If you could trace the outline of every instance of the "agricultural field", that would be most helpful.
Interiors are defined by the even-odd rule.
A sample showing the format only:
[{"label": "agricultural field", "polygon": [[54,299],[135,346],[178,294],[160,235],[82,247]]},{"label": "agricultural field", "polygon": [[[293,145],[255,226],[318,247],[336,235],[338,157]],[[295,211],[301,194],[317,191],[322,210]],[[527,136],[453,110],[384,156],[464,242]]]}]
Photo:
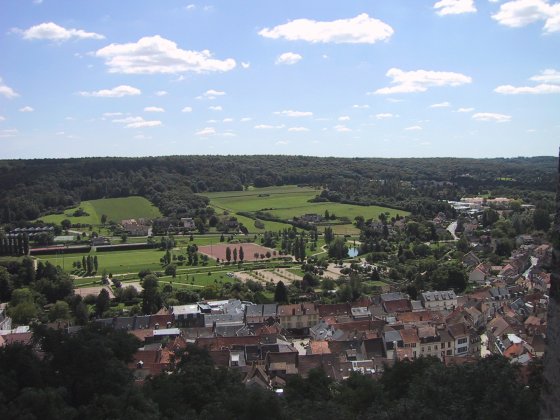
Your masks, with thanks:
[{"label": "agricultural field", "polygon": [[[70,220],[73,225],[79,223],[86,224],[97,225],[101,223],[101,216],[105,213],[108,221],[112,220],[118,222],[124,219],[137,218],[153,218],[162,217],[158,208],[145,198],[136,196],[131,197],[102,199],[86,201],[81,202],[79,206],[67,210],[63,213],[48,215],[40,218],[43,222],[60,224],[62,220],[66,219]],[[89,215],[80,217],[71,216],[78,208],[82,208]]]},{"label": "agricultural field", "polygon": [[[338,203],[310,202],[320,191],[310,187],[283,186],[279,187],[253,188],[246,191],[235,191],[207,193],[203,195],[211,199],[210,205],[214,207],[219,215],[225,211],[234,215],[252,232],[261,232],[265,230],[277,231],[291,225],[275,222],[263,221],[265,228],[261,229],[254,228],[254,220],[237,214],[239,212],[256,212],[261,210],[269,213],[279,218],[287,220],[307,214],[315,214],[324,215],[326,211],[339,217],[347,217],[352,223],[356,216],[362,216],[366,219],[377,219],[381,213],[388,213],[389,217],[393,217],[398,214],[402,216],[408,215],[408,212],[377,206],[361,206]],[[350,223],[341,225],[333,224],[332,227],[336,234],[349,235],[355,235],[360,232]]]}]

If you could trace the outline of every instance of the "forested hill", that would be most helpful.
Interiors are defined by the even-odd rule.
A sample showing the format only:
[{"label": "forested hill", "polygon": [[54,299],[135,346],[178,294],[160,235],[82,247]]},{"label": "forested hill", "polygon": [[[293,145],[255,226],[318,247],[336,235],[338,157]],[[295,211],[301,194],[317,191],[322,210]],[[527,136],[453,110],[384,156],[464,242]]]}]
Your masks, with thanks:
[{"label": "forested hill", "polygon": [[[74,205],[82,200],[135,195],[144,196],[156,204],[165,215],[176,215],[206,205],[206,199],[193,193],[208,191],[239,190],[248,185],[261,186],[295,184],[310,184],[326,187],[330,193],[321,198],[326,200],[355,202],[364,204],[378,202],[406,208],[408,198],[418,194],[434,198],[453,198],[464,193],[476,193],[486,188],[494,193],[515,191],[517,195],[529,195],[539,192],[554,192],[557,161],[556,157],[493,159],[423,158],[395,159],[367,158],[325,158],[298,156],[171,156],[169,157],[49,159],[39,160],[0,160],[0,190],[2,194],[0,205],[0,223],[34,219],[45,213]],[[442,188],[442,182],[452,183]]]}]

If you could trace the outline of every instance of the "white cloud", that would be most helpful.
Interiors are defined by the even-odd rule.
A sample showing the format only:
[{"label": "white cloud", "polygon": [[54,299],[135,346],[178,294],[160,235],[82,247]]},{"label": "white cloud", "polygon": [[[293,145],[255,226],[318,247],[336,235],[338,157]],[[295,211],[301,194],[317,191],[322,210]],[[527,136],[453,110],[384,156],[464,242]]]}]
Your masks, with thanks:
[{"label": "white cloud", "polygon": [[160,126],[162,125],[162,122],[158,120],[144,120],[144,118],[138,116],[136,117],[128,117],[120,119],[115,119],[111,122],[123,124],[127,128],[144,128]]},{"label": "white cloud", "polygon": [[501,94],[547,94],[560,93],[560,85],[544,84],[540,84],[535,86],[531,86],[515,87],[511,85],[506,85],[498,86],[494,91]]},{"label": "white cloud", "polygon": [[0,78],[0,95],[2,95],[9,99],[14,98],[19,96],[20,95],[11,88],[3,83],[2,78]]},{"label": "white cloud", "polygon": [[383,119],[387,119],[392,118],[397,116],[391,113],[379,113],[375,115],[375,118],[380,120]]},{"label": "white cloud", "polygon": [[142,37],[136,43],[112,44],[98,50],[95,55],[105,60],[105,64],[109,67],[109,73],[142,74],[180,73],[190,71],[198,73],[212,72],[216,71],[221,72],[229,71],[235,68],[236,64],[235,60],[230,58],[223,60],[214,59],[209,50],[197,51],[179,49],[176,43],[160,36]]},{"label": "white cloud", "polygon": [[33,0],[33,3],[39,5],[43,3],[43,0]]},{"label": "white cloud", "polygon": [[338,121],[349,121],[350,119],[350,117],[348,116],[340,116],[338,119]]},{"label": "white cloud", "polygon": [[144,110],[146,112],[151,112],[160,113],[165,112],[165,109],[161,107],[149,106],[150,107],[145,107]]},{"label": "white cloud", "polygon": [[242,122],[248,122],[252,120],[252,118],[248,117],[244,117],[239,120]]},{"label": "white cloud", "polygon": [[217,124],[218,122],[218,120],[212,119],[208,120],[207,119],[206,123],[211,124]]},{"label": "white cloud", "polygon": [[502,85],[497,87],[494,91],[503,94],[549,94],[560,93],[560,72],[553,69],[546,69],[539,74],[531,77],[530,80],[537,82],[545,82],[534,86],[525,86],[517,87],[510,85]]},{"label": "white cloud", "polygon": [[291,127],[287,129],[289,130],[287,131],[292,132],[306,132],[311,131],[308,128],[304,127]]},{"label": "white cloud", "polygon": [[448,102],[447,101],[440,103],[436,103],[429,106],[429,108],[447,108],[451,106],[452,105]]},{"label": "white cloud", "polygon": [[35,109],[30,106],[25,106],[21,108],[18,110],[21,112],[29,113],[27,112],[33,112],[34,110]]},{"label": "white cloud", "polygon": [[243,69],[247,69],[250,68],[250,63],[248,62],[241,62],[241,65]]},{"label": "white cloud", "polygon": [[294,41],[302,40],[313,43],[347,43],[356,44],[363,43],[370,44],[390,38],[394,32],[391,26],[375,18],[370,18],[365,12],[353,18],[330,21],[316,21],[308,19],[297,19],[270,29],[266,28],[260,31],[258,34],[264,37],[275,39],[283,38],[287,40]]},{"label": "white cloud", "polygon": [[217,96],[222,96],[226,95],[226,92],[213,89],[209,89],[211,90],[208,90],[202,95],[209,98],[213,98]]},{"label": "white cloud", "polygon": [[409,131],[419,131],[423,129],[422,127],[418,125],[413,125],[415,126],[411,126],[404,128],[404,130]]},{"label": "white cloud", "polygon": [[280,140],[276,142],[275,145],[281,146],[286,145],[287,145],[291,142],[284,140]]},{"label": "white cloud", "polygon": [[159,90],[161,91],[157,91],[156,90],[155,95],[159,97],[164,96],[165,96],[169,93],[168,92],[164,90]]},{"label": "white cloud", "polygon": [[477,113],[472,116],[472,118],[478,121],[492,121],[501,123],[504,122],[508,122],[512,119],[510,115],[501,114],[497,113]]},{"label": "white cloud", "polygon": [[292,65],[298,63],[303,57],[299,54],[291,52],[287,52],[278,56],[275,63],[278,64]]},{"label": "white cloud", "polygon": [[457,112],[464,113],[468,113],[473,112],[475,108],[471,107],[462,107],[457,109]]},{"label": "white cloud", "polygon": [[6,119],[4,116],[0,115],[0,122],[3,121],[7,120]]},{"label": "white cloud", "polygon": [[338,132],[351,132],[352,130],[344,125],[337,125],[333,127],[334,130]]},{"label": "white cloud", "polygon": [[190,11],[192,11],[196,9],[196,5],[194,4],[190,4],[186,6],[185,5],[185,10]]},{"label": "white cloud", "polygon": [[284,110],[282,111],[278,111],[273,113],[276,115],[280,115],[290,117],[308,117],[313,116],[313,112],[304,111]]},{"label": "white cloud", "polygon": [[123,113],[121,112],[106,112],[102,114],[104,116],[102,117],[106,117],[110,118],[123,115]]},{"label": "white cloud", "polygon": [[23,38],[29,40],[49,40],[63,42],[74,38],[77,39],[94,39],[98,40],[106,38],[104,36],[93,32],[89,32],[79,29],[67,29],[52,22],[48,22],[33,26],[25,30],[15,30],[20,33],[21,33]]},{"label": "white cloud", "polygon": [[222,106],[209,106],[208,109],[214,111],[221,111],[223,110]]},{"label": "white cloud", "polygon": [[556,84],[560,84],[560,71],[553,69],[547,69],[543,71],[538,75],[531,77],[530,80],[538,82],[551,83]]},{"label": "white cloud", "polygon": [[138,134],[133,137],[134,139],[143,140],[148,140],[152,138],[153,137],[143,134]]},{"label": "white cloud", "polygon": [[499,23],[499,24],[515,28],[522,27],[540,21],[544,22],[543,31],[549,33],[560,31],[560,3],[551,4],[544,0],[514,0],[502,4],[498,12],[491,17]]},{"label": "white cloud", "polygon": [[104,89],[97,91],[88,92],[84,91],[79,92],[80,96],[91,97],[117,98],[127,96],[134,96],[142,94],[139,89],[126,85],[121,85],[111,89]]},{"label": "white cloud", "polygon": [[193,108],[189,106],[184,107],[181,111],[181,112],[185,113],[189,113],[193,111]]},{"label": "white cloud", "polygon": [[387,71],[386,76],[393,79],[391,83],[396,86],[387,87],[379,89],[373,93],[378,94],[411,93],[418,92],[425,92],[429,87],[456,86],[467,84],[472,82],[472,78],[460,73],[421,70],[411,71],[404,71],[397,68],[392,68]]},{"label": "white cloud", "polygon": [[221,121],[224,123],[229,123],[234,122],[234,119],[232,118],[225,118]]},{"label": "white cloud", "polygon": [[209,136],[217,134],[215,128],[211,127],[207,127],[205,128],[200,130],[196,132],[195,131],[195,135],[200,136]]},{"label": "white cloud", "polygon": [[357,109],[368,109],[369,107],[369,105],[365,104],[362,105],[356,104],[352,106],[352,108]]},{"label": "white cloud", "polygon": [[277,126],[266,124],[260,124],[255,126],[254,125],[254,129],[280,129],[285,127],[285,125],[277,125]]},{"label": "white cloud", "polygon": [[474,4],[474,0],[442,0],[435,3],[433,7],[437,10],[437,14],[441,16],[457,14],[472,13],[476,12],[477,10]]}]

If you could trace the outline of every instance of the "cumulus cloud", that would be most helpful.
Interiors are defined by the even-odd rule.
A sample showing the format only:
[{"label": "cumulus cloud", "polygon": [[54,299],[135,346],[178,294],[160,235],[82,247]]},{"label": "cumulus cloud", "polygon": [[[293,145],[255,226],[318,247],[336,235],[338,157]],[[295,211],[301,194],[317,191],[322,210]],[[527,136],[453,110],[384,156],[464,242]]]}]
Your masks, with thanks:
[{"label": "cumulus cloud", "polygon": [[375,115],[375,118],[380,120],[385,119],[387,119],[392,118],[397,116],[391,113],[379,113]]},{"label": "cumulus cloud", "polygon": [[503,122],[508,122],[512,119],[510,115],[501,114],[497,113],[476,113],[474,114],[473,114],[472,118],[478,121],[490,121],[502,123]]},{"label": "cumulus cloud", "polygon": [[545,0],[514,0],[501,4],[498,12],[491,17],[502,25],[515,28],[522,27],[540,21],[544,22],[543,30],[547,33],[557,32],[560,31],[560,3],[551,4]]},{"label": "cumulus cloud", "polygon": [[209,108],[207,109],[214,111],[221,111],[223,110],[222,106],[209,106]]},{"label": "cumulus cloud", "polygon": [[200,136],[209,136],[217,134],[215,128],[211,127],[207,127],[195,132],[195,135]]},{"label": "cumulus cloud", "polygon": [[250,68],[250,63],[248,62],[241,62],[241,65],[243,69],[247,69]]},{"label": "cumulus cloud", "polygon": [[292,132],[306,132],[311,131],[308,128],[304,127],[291,127],[287,129],[289,130],[287,131]]},{"label": "cumulus cloud", "polygon": [[338,121],[349,121],[350,119],[350,117],[348,116],[340,116],[338,119]]},{"label": "cumulus cloud", "polygon": [[221,121],[224,123],[230,123],[234,121],[234,119],[232,118],[225,118]]},{"label": "cumulus cloud", "polygon": [[262,29],[258,34],[264,37],[275,39],[281,38],[292,41],[302,40],[312,43],[329,43],[372,44],[378,41],[386,40],[391,37],[394,32],[391,26],[377,19],[369,17],[365,12],[353,18],[330,21],[318,21],[307,19],[297,19],[284,24],[269,28]]},{"label": "cumulus cloud", "polygon": [[436,13],[441,16],[459,14],[469,13],[473,13],[477,11],[477,10],[474,4],[474,0],[442,0],[435,3],[433,7],[436,9]]},{"label": "cumulus cloud", "polygon": [[184,50],[178,47],[176,43],[160,36],[156,35],[149,37],[143,37],[134,43],[118,44],[111,44],[98,50],[95,55],[105,60],[110,73],[139,74],[160,74],[190,72],[200,73],[213,72],[225,72],[234,69],[236,65],[235,59],[230,58],[223,60],[212,58],[211,52],[207,50],[200,51]]},{"label": "cumulus cloud", "polygon": [[94,91],[90,92],[84,91],[79,92],[80,95],[86,97],[92,97],[115,98],[120,98],[126,96],[136,96],[141,94],[141,90],[127,85],[121,85],[111,89],[103,89],[98,91]]},{"label": "cumulus cloud", "polygon": [[546,69],[539,74],[531,77],[530,80],[537,82],[544,82],[534,86],[523,86],[517,87],[510,85],[502,85],[497,87],[494,91],[498,93],[505,94],[549,94],[560,93],[560,72],[553,69]]},{"label": "cumulus cloud", "polygon": [[21,108],[18,110],[21,112],[27,113],[32,112],[34,112],[34,108],[33,108],[30,106],[25,106]]},{"label": "cumulus cloud", "polygon": [[20,132],[16,129],[3,129],[5,130],[0,130],[0,138],[8,138],[17,136],[19,133]]},{"label": "cumulus cloud", "polygon": [[252,120],[252,118],[248,117],[244,117],[239,120],[242,122],[248,122]]},{"label": "cumulus cloud", "polygon": [[275,63],[281,65],[281,64],[288,65],[292,65],[298,63],[303,57],[299,54],[291,52],[287,52],[278,56]]},{"label": "cumulus cloud", "polygon": [[0,122],[7,120],[6,119],[4,116],[0,115]]},{"label": "cumulus cloud", "polygon": [[429,106],[429,108],[447,108],[451,106],[452,105],[448,102],[447,101],[440,103],[436,103]]},{"label": "cumulus cloud", "polygon": [[368,109],[369,107],[369,105],[365,104],[362,105],[358,104],[354,104],[352,107],[352,108],[357,109]]},{"label": "cumulus cloud", "polygon": [[411,71],[406,71],[396,68],[392,68],[387,71],[386,76],[392,78],[392,82],[393,86],[378,89],[374,93],[383,95],[387,94],[425,92],[430,87],[453,86],[458,86],[472,82],[472,78],[461,73],[434,71],[419,70]]},{"label": "cumulus cloud", "polygon": [[0,95],[2,95],[9,99],[14,98],[19,96],[19,94],[12,89],[12,88],[8,86],[3,82],[2,78],[0,78]]},{"label": "cumulus cloud", "polygon": [[540,75],[532,76],[530,80],[538,82],[549,83],[560,84],[560,71],[553,69],[546,69],[539,74]]},{"label": "cumulus cloud", "polygon": [[111,122],[123,124],[127,128],[146,128],[160,126],[162,125],[162,122],[158,120],[146,120],[142,117],[138,116],[135,117],[132,116],[124,118],[111,120],[113,121]]},{"label": "cumulus cloud", "polygon": [[213,89],[209,89],[200,96],[197,98],[201,99],[204,98],[212,100],[219,96],[223,96],[226,95],[226,92]]},{"label": "cumulus cloud", "polygon": [[471,107],[462,107],[457,109],[457,112],[464,113],[468,113],[473,112],[475,108]]},{"label": "cumulus cloud", "polygon": [[144,110],[145,112],[149,112],[160,113],[165,112],[165,109],[161,107],[149,106],[150,107],[145,107]]},{"label": "cumulus cloud", "polygon": [[16,30],[21,34],[24,39],[31,40],[49,40],[61,42],[73,39],[94,39],[98,40],[106,38],[103,35],[92,32],[87,32],[80,29],[67,29],[52,22],[45,23],[42,23],[31,27],[25,30]]},{"label": "cumulus cloud", "polygon": [[282,111],[278,111],[273,113],[276,115],[280,115],[290,117],[308,117],[313,116],[313,112],[304,111],[284,110]]},{"label": "cumulus cloud", "polygon": [[409,131],[419,131],[423,129],[422,127],[418,125],[413,125],[415,126],[411,126],[404,128],[404,130]]},{"label": "cumulus cloud", "polygon": [[284,140],[280,140],[276,142],[275,145],[280,146],[287,145],[291,142]]},{"label": "cumulus cloud", "polygon": [[169,93],[168,92],[164,90],[159,90],[161,91],[157,91],[156,90],[155,95],[161,97],[161,96],[165,96]]}]

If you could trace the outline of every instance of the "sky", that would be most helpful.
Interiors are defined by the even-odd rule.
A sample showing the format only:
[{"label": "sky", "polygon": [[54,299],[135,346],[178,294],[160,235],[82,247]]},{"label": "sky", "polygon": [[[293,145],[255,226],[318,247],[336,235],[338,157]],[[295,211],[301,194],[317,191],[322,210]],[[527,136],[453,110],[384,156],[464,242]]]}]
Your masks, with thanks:
[{"label": "sky", "polygon": [[204,2],[165,0],[3,0],[0,15],[0,159],[117,156],[278,154],[353,157],[499,157],[557,155],[560,142],[560,3],[549,0],[305,0],[229,0]]}]

